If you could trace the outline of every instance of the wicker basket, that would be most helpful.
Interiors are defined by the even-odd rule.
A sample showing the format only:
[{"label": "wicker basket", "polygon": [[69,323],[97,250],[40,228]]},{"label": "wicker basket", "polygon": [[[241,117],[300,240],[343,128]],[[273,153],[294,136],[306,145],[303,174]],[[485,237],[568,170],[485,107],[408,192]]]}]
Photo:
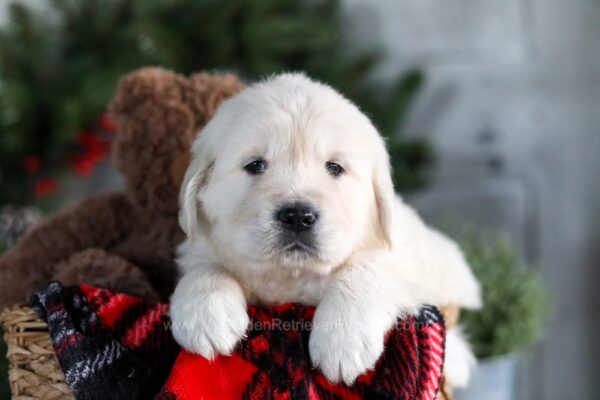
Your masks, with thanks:
[{"label": "wicker basket", "polygon": [[13,400],[26,400],[35,399],[52,400],[75,399],[65,381],[64,375],[54,354],[47,327],[29,307],[18,306],[5,310],[0,316],[0,321],[6,330],[4,336],[7,346],[7,357],[9,361],[9,382]]},{"label": "wicker basket", "polygon": [[[7,356],[9,363],[9,381],[13,400],[31,400],[35,399],[48,400],[70,400],[75,399],[67,385],[62,371],[54,354],[50,338],[49,338],[47,325],[39,319],[32,309],[24,306],[17,306],[5,310],[0,316],[0,321],[5,329],[4,337],[8,347]],[[445,307],[441,310],[444,315],[447,326],[454,326],[458,320],[459,312],[458,307]],[[436,400],[451,400],[452,396],[448,386],[444,382]]]}]

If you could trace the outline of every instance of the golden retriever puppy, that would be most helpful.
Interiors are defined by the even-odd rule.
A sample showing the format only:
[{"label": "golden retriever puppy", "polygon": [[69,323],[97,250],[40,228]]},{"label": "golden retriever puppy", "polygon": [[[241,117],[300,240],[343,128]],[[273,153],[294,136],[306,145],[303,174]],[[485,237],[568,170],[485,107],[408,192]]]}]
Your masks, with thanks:
[{"label": "golden retriever puppy", "polygon": [[[390,173],[389,158],[382,138],[370,121],[357,107],[330,87],[312,80],[302,74],[282,74],[253,85],[223,103],[212,120],[205,126],[192,148],[193,158],[185,176],[180,198],[180,223],[188,238],[178,249],[178,261],[182,277],[172,297],[171,312],[174,338],[186,349],[210,359],[217,354],[228,354],[244,336],[249,322],[246,309],[247,303],[270,304],[297,302],[317,306],[308,347],[312,361],[330,381],[352,383],[358,375],[373,367],[384,348],[384,335],[401,315],[415,311],[422,304],[455,304],[466,307],[477,307],[480,301],[479,287],[457,246],[445,237],[424,225],[416,213],[395,194]],[[467,379],[471,353],[456,331],[449,343],[457,342],[456,351],[448,349],[448,355],[453,361],[454,384]]]}]

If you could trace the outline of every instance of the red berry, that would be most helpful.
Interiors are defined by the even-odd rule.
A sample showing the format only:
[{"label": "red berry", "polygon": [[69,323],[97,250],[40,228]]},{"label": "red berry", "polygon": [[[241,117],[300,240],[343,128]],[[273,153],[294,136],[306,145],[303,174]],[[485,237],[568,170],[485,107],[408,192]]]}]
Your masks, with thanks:
[{"label": "red berry", "polygon": [[44,197],[50,195],[56,191],[57,187],[57,183],[54,179],[50,178],[43,178],[45,179],[40,179],[35,182],[34,188],[34,192],[36,196],[40,197]]},{"label": "red berry", "polygon": [[103,130],[111,133],[115,133],[117,131],[118,127],[114,121],[113,122],[107,113],[101,115],[98,121],[98,127],[99,127]]},{"label": "red berry", "polygon": [[23,161],[23,168],[26,172],[30,173],[34,173],[39,171],[41,168],[41,161],[39,157],[38,156],[30,155],[31,156],[26,156]]}]

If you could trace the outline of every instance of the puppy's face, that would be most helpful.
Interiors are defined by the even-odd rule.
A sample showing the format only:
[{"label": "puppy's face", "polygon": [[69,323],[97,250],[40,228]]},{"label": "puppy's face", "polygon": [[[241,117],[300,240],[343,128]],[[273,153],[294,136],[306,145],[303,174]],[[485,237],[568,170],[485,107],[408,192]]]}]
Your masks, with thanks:
[{"label": "puppy's face", "polygon": [[193,146],[193,160],[186,174],[182,190],[180,222],[189,236],[204,235],[227,268],[268,268],[309,269],[323,274],[342,264],[355,250],[389,244],[392,213],[393,189],[389,173],[388,158],[383,142],[371,123],[356,107],[330,88],[312,81],[302,75],[286,74],[252,86],[224,103]]}]

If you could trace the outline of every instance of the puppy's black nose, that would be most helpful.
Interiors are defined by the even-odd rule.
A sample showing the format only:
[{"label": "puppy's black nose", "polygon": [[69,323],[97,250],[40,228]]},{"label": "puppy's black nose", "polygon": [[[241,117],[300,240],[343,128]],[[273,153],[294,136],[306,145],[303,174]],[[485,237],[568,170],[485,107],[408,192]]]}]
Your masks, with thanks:
[{"label": "puppy's black nose", "polygon": [[304,203],[296,203],[282,208],[276,212],[276,217],[283,227],[294,232],[300,232],[310,230],[318,219],[318,213],[310,206]]}]

